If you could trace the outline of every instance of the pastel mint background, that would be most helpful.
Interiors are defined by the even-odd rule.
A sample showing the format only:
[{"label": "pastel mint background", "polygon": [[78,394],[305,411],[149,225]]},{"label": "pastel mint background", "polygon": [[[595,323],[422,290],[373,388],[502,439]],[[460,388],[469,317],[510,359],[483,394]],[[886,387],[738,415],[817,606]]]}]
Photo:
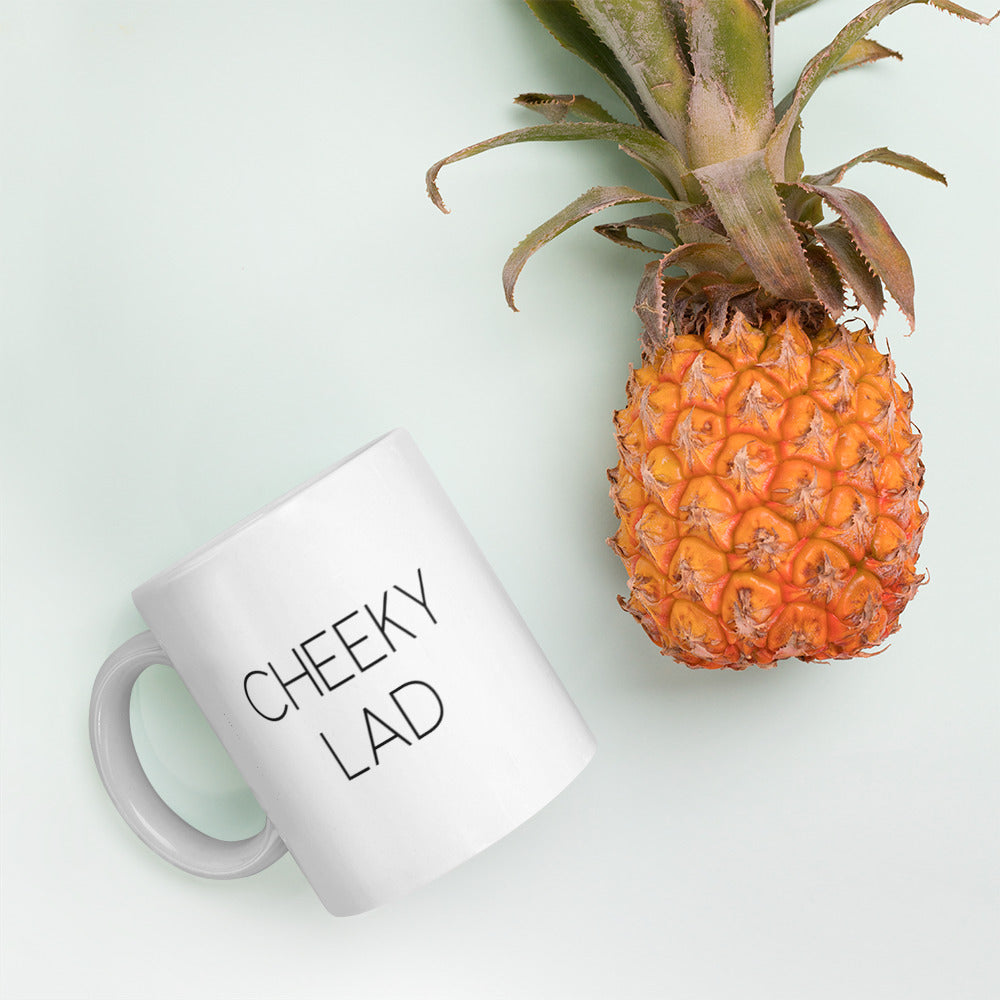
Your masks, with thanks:
[{"label": "pastel mint background", "polygon": [[[520,91],[582,92],[612,105],[614,99],[545,34],[518,0],[341,2],[0,2],[0,425],[2,436],[2,918],[0,992],[6,998],[546,998],[990,998],[1000,993],[996,608],[996,262],[1000,24],[985,30],[921,6],[900,12],[874,34],[907,57],[830,81],[807,108],[806,161],[818,171],[880,144],[925,158],[949,175],[949,190],[881,165],[860,166],[848,180],[877,201],[912,255],[918,287],[916,336],[893,309],[878,328],[915,390],[931,514],[922,555],[931,575],[886,653],[874,659],[739,673],[693,672],[661,657],[615,602],[624,574],[603,540],[614,529],[603,471],[615,458],[610,419],[639,346],[632,301],[643,257],[615,248],[580,225],[528,263],[514,315],[504,306],[498,273],[508,250],[531,228],[594,183],[646,183],[628,158],[596,144],[517,146],[453,166],[440,177],[451,216],[441,216],[424,196],[423,173],[432,161],[475,140],[534,121],[510,101]],[[244,882],[199,881],[162,863],[129,832],[104,794],[89,755],[86,720],[91,681],[107,652],[142,627],[129,590],[227,526],[397,424],[411,430],[595,732],[601,750],[581,779],[536,818],[484,855],[404,900],[352,921],[327,916],[290,858]],[[161,792],[188,818],[221,837],[257,830],[261,814],[176,679],[165,667],[143,677],[132,705],[138,745]],[[780,29],[778,71],[781,90],[863,2],[827,0]]]}]

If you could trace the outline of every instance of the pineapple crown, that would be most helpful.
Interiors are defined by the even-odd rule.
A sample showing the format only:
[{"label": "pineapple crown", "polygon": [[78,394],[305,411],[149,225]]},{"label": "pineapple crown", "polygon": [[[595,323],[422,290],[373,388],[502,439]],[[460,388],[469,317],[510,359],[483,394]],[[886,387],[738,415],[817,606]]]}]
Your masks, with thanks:
[{"label": "pineapple crown", "polygon": [[[654,177],[663,193],[651,194],[627,186],[593,187],[527,235],[509,256],[502,274],[506,298],[514,310],[514,285],[526,261],[536,250],[583,219],[612,206],[644,203],[654,211],[622,222],[595,226],[597,232],[620,245],[658,255],[645,268],[635,303],[648,349],[669,343],[677,333],[722,329],[736,309],[749,316],[790,301],[818,321],[842,316],[850,292],[878,324],[888,291],[914,328],[914,280],[908,255],[878,209],[865,195],[840,185],[847,171],[862,162],[882,162],[946,184],[943,174],[916,158],[880,146],[820,174],[805,174],[801,150],[802,111],[821,83],[831,75],[899,54],[866,36],[887,16],[912,3],[923,3],[983,25],[993,20],[946,0],[880,0],[856,17],[805,65],[793,90],[775,104],[773,89],[773,49],[776,24],[813,5],[818,0],[525,0],[536,16],[562,45],[596,69],[634,115],[636,123],[619,121],[596,102],[581,95],[521,94],[515,102],[542,115],[547,123],[508,132],[460,150],[433,165],[427,173],[428,193],[436,206],[446,212],[435,180],[442,167],[490,149],[527,141],[604,140],[614,142]],[[656,234],[672,247],[667,253],[641,242],[636,232]]]}]

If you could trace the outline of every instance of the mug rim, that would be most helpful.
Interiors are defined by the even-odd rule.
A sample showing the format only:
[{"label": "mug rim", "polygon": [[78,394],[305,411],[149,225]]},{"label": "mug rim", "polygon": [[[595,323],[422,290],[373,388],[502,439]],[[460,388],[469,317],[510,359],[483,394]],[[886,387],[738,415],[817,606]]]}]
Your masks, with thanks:
[{"label": "mug rim", "polygon": [[396,427],[376,437],[313,476],[238,521],[183,557],[147,579],[132,591],[133,602],[140,593],[163,585],[203,563],[224,546],[279,509],[287,505],[315,486],[366,455],[390,439],[413,440],[403,427]]}]

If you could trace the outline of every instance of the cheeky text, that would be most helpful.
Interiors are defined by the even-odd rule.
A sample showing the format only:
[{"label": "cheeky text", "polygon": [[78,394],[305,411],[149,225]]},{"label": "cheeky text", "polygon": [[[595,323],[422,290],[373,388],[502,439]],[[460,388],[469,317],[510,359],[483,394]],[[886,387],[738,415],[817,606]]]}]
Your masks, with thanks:
[{"label": "cheeky text", "polygon": [[[308,700],[325,699],[366,674],[439,622],[429,602],[423,570],[417,567],[415,579],[393,584],[369,603],[364,602],[321,629],[291,646],[287,655],[275,658],[243,675],[243,691],[251,709],[262,718],[276,724],[293,717]],[[320,731],[319,738],[346,778],[351,781],[383,763],[389,744],[412,745],[440,727],[445,710],[438,692],[424,680],[410,680],[391,689],[372,706],[363,706],[349,755],[335,734]]]}]

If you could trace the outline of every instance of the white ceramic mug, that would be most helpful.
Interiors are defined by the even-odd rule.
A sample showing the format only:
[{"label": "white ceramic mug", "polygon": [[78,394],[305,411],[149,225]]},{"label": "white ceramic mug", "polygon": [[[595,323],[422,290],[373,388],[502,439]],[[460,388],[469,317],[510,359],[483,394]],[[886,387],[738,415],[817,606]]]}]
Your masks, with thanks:
[{"label": "white ceramic mug", "polygon": [[[138,836],[161,856],[190,872],[218,879],[257,873],[289,850],[331,914],[348,915],[374,907],[451,869],[508,833],[554,798],[584,767],[596,749],[592,735],[409,435],[397,429],[267,507],[134,591],[133,600],[151,630],[126,642],[107,659],[95,683],[91,705],[91,742],[100,775],[115,805]],[[174,666],[268,816],[262,832],[242,842],[219,841],[190,827],[161,800],[140,768],[128,721],[133,682],[152,663]]]}]

